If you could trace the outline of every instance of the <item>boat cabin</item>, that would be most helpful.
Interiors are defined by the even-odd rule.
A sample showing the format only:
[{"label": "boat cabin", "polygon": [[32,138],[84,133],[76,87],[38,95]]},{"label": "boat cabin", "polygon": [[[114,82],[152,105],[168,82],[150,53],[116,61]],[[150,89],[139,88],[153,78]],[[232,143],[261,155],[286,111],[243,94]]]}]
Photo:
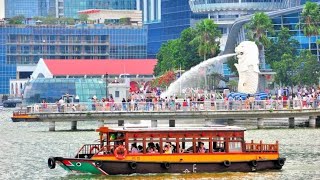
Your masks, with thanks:
[{"label": "boat cabin", "polygon": [[120,128],[116,128],[100,127],[98,130],[100,139],[100,144],[92,144],[84,145],[79,151],[76,157],[86,157],[90,158],[94,155],[111,155],[115,155],[119,159],[128,155],[147,154],[168,154],[191,153],[195,154],[208,153],[233,153],[256,152],[278,152],[278,142],[275,144],[262,144],[262,141],[255,143],[252,140],[250,143],[246,143],[244,139],[244,128],[232,126],[213,126],[211,127],[196,127],[180,128],[176,127],[154,128],[132,128],[128,127]]}]

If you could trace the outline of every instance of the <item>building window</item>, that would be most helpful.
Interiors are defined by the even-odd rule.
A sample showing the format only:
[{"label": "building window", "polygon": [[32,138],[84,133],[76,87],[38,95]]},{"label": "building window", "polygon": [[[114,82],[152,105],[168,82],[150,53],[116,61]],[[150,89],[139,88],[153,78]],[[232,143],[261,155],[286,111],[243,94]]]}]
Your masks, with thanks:
[{"label": "building window", "polygon": [[120,92],[119,91],[115,91],[115,96],[116,98],[120,97]]}]

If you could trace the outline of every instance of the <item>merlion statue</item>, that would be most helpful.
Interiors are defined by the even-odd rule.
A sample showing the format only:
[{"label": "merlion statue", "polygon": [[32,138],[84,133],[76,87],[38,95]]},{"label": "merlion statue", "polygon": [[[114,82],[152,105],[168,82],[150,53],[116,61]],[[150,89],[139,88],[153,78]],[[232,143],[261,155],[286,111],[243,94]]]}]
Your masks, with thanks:
[{"label": "merlion statue", "polygon": [[250,94],[253,94],[257,92],[259,79],[259,51],[257,46],[255,42],[249,41],[242,41],[235,49],[235,51],[237,55],[238,61],[239,62],[234,65],[237,69],[239,75],[238,92]]}]

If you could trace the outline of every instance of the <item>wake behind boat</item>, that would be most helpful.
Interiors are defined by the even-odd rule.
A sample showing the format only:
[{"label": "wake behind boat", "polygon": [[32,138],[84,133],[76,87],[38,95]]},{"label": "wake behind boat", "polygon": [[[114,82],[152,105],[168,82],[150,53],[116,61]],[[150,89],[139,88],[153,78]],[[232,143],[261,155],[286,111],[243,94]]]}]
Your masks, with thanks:
[{"label": "wake behind boat", "polygon": [[110,175],[126,174],[141,173],[139,174],[154,173],[194,173],[213,172],[236,171],[244,172],[259,171],[270,169],[281,169],[285,162],[285,158],[279,158],[279,146],[278,142],[271,144],[265,144],[261,141],[257,143],[252,141],[247,144],[244,140],[244,128],[229,126],[213,126],[215,127],[179,128],[174,127],[164,128],[116,128],[100,127],[97,131],[99,134],[99,144],[86,144],[81,147],[75,157],[71,158],[59,157],[50,157],[48,160],[48,165],[50,169],[54,169],[57,164],[66,170],[87,173]]}]

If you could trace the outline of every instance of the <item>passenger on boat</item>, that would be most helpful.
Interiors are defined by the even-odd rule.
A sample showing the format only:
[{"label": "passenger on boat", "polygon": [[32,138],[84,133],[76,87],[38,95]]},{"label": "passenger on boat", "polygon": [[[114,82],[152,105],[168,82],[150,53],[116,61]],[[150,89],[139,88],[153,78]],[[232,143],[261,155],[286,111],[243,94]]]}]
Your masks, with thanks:
[{"label": "passenger on boat", "polygon": [[137,144],[135,143],[134,142],[131,146],[131,153],[139,153],[139,151],[137,147]]},{"label": "passenger on boat", "polygon": [[197,153],[205,153],[206,152],[206,148],[204,147],[204,143],[203,142],[199,142],[198,145],[197,149]]},{"label": "passenger on boat", "polygon": [[143,148],[140,144],[138,147],[138,151],[141,152],[143,152]]},{"label": "passenger on boat", "polygon": [[148,143],[147,152],[150,153],[156,153],[157,151],[153,142],[149,142],[151,143]]},{"label": "passenger on boat", "polygon": [[164,148],[164,153],[167,154],[172,154],[172,149],[171,142],[167,142]]}]

